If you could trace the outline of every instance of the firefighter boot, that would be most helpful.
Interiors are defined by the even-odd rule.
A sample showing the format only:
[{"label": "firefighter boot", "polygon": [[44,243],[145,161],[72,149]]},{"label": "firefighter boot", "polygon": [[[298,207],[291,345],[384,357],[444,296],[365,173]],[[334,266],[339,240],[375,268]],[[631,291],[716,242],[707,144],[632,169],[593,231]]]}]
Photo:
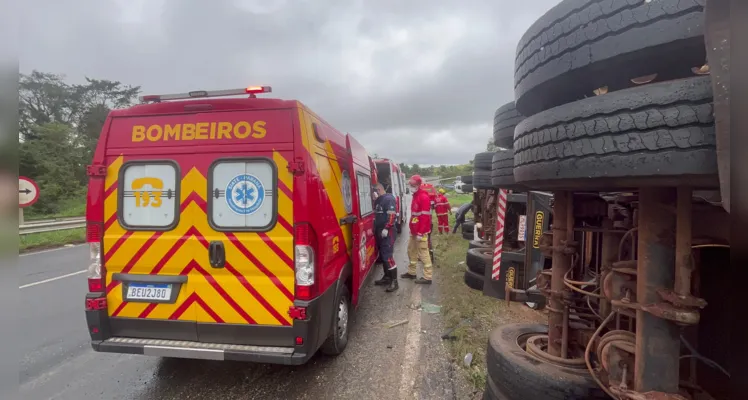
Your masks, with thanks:
[{"label": "firefighter boot", "polygon": [[381,262],[383,273],[383,277],[380,279],[375,281],[374,284],[377,286],[381,286],[390,284],[391,278],[390,274],[389,273],[387,262]]},{"label": "firefighter boot", "polygon": [[388,292],[393,292],[399,289],[399,285],[397,277],[397,269],[393,269],[389,271],[391,277],[391,281],[389,285],[386,290]]}]

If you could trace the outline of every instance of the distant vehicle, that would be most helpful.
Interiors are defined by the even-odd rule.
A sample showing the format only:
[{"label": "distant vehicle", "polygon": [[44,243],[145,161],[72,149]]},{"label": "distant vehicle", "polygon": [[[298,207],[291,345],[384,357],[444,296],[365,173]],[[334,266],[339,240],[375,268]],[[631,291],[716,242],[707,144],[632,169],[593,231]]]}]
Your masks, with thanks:
[{"label": "distant vehicle", "polygon": [[[85,303],[87,326],[94,351],[167,357],[243,361],[297,365],[305,363],[319,350],[329,355],[340,355],[348,345],[349,309],[358,305],[362,286],[378,255],[375,247],[372,184],[377,181],[377,168],[363,147],[351,136],[339,132],[298,101],[256,98],[255,94],[270,92],[269,86],[243,89],[142,97],[143,104],[109,112],[88,172],[87,239],[91,254]],[[216,99],[212,97],[240,95],[246,98]]]}]

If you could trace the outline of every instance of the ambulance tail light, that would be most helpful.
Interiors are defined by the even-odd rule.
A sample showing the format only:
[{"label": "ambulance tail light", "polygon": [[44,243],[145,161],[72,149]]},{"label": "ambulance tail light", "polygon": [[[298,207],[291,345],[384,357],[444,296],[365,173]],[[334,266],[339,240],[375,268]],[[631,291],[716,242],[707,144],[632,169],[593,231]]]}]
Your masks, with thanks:
[{"label": "ambulance tail light", "polygon": [[316,269],[315,240],[314,233],[310,225],[306,223],[296,224],[295,231],[294,264],[295,278],[295,297],[300,300],[309,300],[316,297]]},{"label": "ambulance tail light", "polygon": [[86,237],[89,247],[88,284],[89,292],[104,292],[104,285],[102,273],[101,239],[103,235],[103,223],[88,222],[86,229]]}]

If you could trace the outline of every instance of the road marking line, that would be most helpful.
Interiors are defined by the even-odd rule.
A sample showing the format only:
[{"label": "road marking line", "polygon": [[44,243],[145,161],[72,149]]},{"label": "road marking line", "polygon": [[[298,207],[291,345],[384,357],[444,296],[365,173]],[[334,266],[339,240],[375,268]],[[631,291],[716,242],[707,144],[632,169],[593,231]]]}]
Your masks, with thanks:
[{"label": "road marking line", "polygon": [[22,257],[34,255],[46,253],[61,250],[70,249],[80,247],[86,245],[84,244],[79,244],[77,245],[69,246],[65,247],[61,247],[52,249],[43,250],[35,252],[31,252],[18,255],[20,256],[18,257]]},{"label": "road marking line", "polygon": [[60,276],[43,280],[41,281],[35,282],[20,286],[19,289],[22,289],[42,284],[62,279],[82,274],[88,271],[86,270],[82,270],[80,271],[79,271]]},{"label": "road marking line", "polygon": [[421,285],[415,284],[411,296],[409,305],[411,308],[408,325],[408,331],[406,336],[403,363],[399,393],[399,399],[413,398],[412,390],[416,384],[415,380],[418,375],[415,367],[419,357],[421,330],[421,313],[419,310],[421,303]]}]

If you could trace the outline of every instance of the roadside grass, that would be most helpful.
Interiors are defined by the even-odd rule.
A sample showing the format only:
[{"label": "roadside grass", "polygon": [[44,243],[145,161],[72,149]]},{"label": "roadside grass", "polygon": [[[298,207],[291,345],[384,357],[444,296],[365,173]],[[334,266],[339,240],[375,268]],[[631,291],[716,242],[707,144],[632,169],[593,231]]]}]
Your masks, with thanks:
[{"label": "roadside grass", "polygon": [[[509,323],[531,323],[542,322],[547,319],[542,312],[534,311],[520,303],[513,303],[508,308],[505,302],[484,295],[480,292],[469,288],[464,282],[465,258],[469,242],[462,238],[460,231],[453,235],[432,235],[436,260],[434,277],[441,293],[442,312],[445,328],[449,329],[458,325],[465,320],[469,320],[453,332],[454,340],[450,340],[447,346],[455,363],[475,389],[481,392],[485,389],[486,379],[486,350],[489,332],[498,325]],[[465,367],[463,360],[467,353],[473,353],[471,367]]]},{"label": "roadside grass", "polygon": [[59,212],[47,214],[38,214],[34,212],[33,206],[30,207],[24,210],[24,220],[27,221],[43,220],[48,219],[63,218],[80,217],[85,215],[86,205],[86,200],[85,196],[77,196],[74,198],[64,200],[60,205],[60,209]]},{"label": "roadside grass", "polygon": [[20,236],[19,248],[19,252],[23,253],[29,251],[62,246],[68,244],[77,244],[85,242],[85,228],[75,228],[66,230],[58,231],[34,233]]},{"label": "roadside grass", "polygon": [[473,201],[473,194],[462,194],[451,191],[447,192],[447,197],[452,207],[458,207],[466,203],[469,203]]}]

